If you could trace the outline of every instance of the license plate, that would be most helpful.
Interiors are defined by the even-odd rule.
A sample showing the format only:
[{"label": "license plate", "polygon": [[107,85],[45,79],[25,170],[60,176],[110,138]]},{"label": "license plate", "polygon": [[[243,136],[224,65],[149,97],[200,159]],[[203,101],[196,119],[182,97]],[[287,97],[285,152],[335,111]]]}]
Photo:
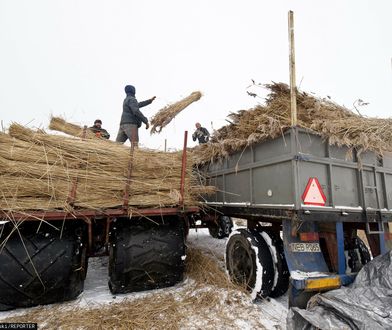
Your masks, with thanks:
[{"label": "license plate", "polygon": [[292,252],[321,252],[319,243],[290,243],[290,248]]}]

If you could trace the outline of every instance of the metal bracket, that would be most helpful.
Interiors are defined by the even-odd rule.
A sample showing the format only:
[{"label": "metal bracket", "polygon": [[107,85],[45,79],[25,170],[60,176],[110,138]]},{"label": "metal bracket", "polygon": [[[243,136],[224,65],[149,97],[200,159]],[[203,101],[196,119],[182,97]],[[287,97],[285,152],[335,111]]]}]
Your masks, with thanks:
[{"label": "metal bracket", "polygon": [[298,216],[295,212],[295,214],[293,214],[291,221],[291,235],[292,237],[296,237],[298,232],[302,225],[302,223],[301,218],[300,220]]},{"label": "metal bracket", "polygon": [[383,234],[384,232],[384,227],[382,221],[377,221],[376,224],[377,222],[379,229],[381,226],[381,230],[377,230],[373,231],[370,229],[370,224],[367,220],[366,222],[366,234],[370,234],[368,235],[375,234]]},{"label": "metal bracket", "polygon": [[310,160],[309,156],[307,156],[303,154],[299,153],[300,154],[296,154],[294,157],[294,160],[301,161],[308,161]]}]

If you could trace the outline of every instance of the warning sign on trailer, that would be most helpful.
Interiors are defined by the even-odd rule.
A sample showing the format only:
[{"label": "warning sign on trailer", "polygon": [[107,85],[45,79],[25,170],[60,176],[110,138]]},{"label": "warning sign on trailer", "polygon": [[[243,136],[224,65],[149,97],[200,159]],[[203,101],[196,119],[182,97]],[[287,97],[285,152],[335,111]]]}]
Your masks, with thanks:
[{"label": "warning sign on trailer", "polygon": [[308,182],[302,197],[304,204],[309,205],[325,206],[326,201],[326,197],[317,178],[313,177],[314,178],[310,178]]}]

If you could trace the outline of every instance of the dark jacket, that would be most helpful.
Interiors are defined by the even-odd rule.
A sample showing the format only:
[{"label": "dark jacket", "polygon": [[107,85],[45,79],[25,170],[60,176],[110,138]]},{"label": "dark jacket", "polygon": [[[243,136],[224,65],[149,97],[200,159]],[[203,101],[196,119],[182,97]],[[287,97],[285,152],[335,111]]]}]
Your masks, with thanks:
[{"label": "dark jacket", "polygon": [[123,106],[123,110],[121,118],[120,125],[125,124],[135,124],[139,127],[141,126],[142,122],[146,124],[148,123],[148,119],[143,115],[139,108],[143,107],[152,103],[152,99],[148,100],[138,103],[136,99],[133,95],[129,94],[126,95],[128,96],[124,99]]},{"label": "dark jacket", "polygon": [[139,109],[140,108],[146,106],[152,103],[154,101],[151,99],[146,100],[141,102],[138,102]]},{"label": "dark jacket", "polygon": [[97,137],[101,137],[107,139],[111,138],[110,137],[110,134],[105,129],[96,127],[97,126],[93,126],[89,128]]},{"label": "dark jacket", "polygon": [[192,135],[193,141],[197,141],[195,140],[198,139],[199,144],[203,144],[208,142],[209,141],[209,137],[210,135],[207,129],[203,127],[201,127],[197,129],[196,130]]}]

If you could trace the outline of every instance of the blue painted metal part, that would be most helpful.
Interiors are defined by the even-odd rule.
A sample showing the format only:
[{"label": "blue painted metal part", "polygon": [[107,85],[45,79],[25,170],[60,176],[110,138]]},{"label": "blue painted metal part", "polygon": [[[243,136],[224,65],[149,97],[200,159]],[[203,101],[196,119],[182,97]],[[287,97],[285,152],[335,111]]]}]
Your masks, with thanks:
[{"label": "blue painted metal part", "polygon": [[[290,279],[293,289],[298,291],[298,295],[301,290],[306,289],[307,284],[307,280],[312,279],[325,278],[334,278],[339,277],[341,285],[346,285],[350,284],[354,281],[356,274],[345,275],[346,269],[346,264],[344,250],[344,239],[343,222],[337,222],[336,226],[338,261],[338,274],[334,274],[330,273],[322,252],[293,252],[290,247],[290,243],[303,243],[298,236],[294,237],[291,235],[292,227],[292,220],[283,220],[282,224],[284,241],[284,249],[288,267],[291,274],[295,271],[299,271],[308,273],[312,272],[325,273],[325,276],[308,277],[304,273],[304,278],[299,279],[291,278]],[[301,231],[306,232],[318,232],[317,223],[309,222],[301,224]],[[312,243],[319,243],[319,241],[312,241]]]},{"label": "blue painted metal part", "polygon": [[294,288],[298,290],[304,290],[306,285],[306,284],[305,280],[299,280],[291,279],[291,282]]},{"label": "blue painted metal part", "polygon": [[378,223],[378,228],[380,232],[379,235],[379,240],[380,250],[381,254],[385,254],[387,252],[385,238],[385,234],[383,230],[384,223]]},{"label": "blue painted metal part", "polygon": [[338,274],[345,274],[346,272],[346,264],[344,250],[344,240],[343,223],[341,222],[336,222],[336,231],[337,239],[338,259]]},{"label": "blue painted metal part", "polygon": [[[298,236],[294,237],[291,235],[292,225],[292,220],[283,220],[282,224],[283,234],[284,250],[286,258],[287,263],[290,273],[294,271],[311,272],[330,272],[326,263],[322,252],[292,252],[290,244],[295,243],[305,243],[301,241]],[[313,222],[303,222],[301,229],[307,232],[318,232],[317,227],[316,229],[317,224]],[[315,241],[312,241],[312,243],[319,243],[319,240]]]},{"label": "blue painted metal part", "polygon": [[348,275],[344,274],[343,275],[339,275],[341,280],[341,283],[344,287],[345,286],[350,284],[355,280],[356,274],[352,274]]}]

